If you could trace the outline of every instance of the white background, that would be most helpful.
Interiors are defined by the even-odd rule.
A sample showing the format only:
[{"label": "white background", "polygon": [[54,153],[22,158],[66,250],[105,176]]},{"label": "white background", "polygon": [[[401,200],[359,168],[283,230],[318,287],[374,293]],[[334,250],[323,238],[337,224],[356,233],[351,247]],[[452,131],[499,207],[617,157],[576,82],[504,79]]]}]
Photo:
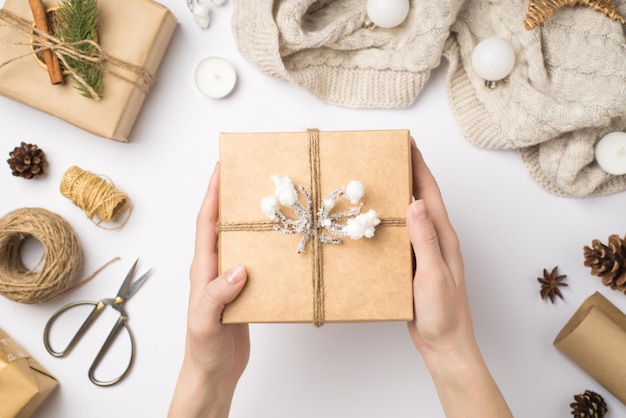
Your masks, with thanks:
[{"label": "white background", "polygon": [[[572,397],[588,388],[604,395],[612,418],[626,415],[624,406],[552,345],[553,338],[585,298],[599,290],[621,309],[626,310],[625,296],[607,288],[583,266],[583,245],[626,231],[626,193],[596,198],[577,199],[556,197],[540,189],[528,175],[517,152],[480,150],[464,140],[449,110],[445,92],[445,61],[432,75],[420,97],[412,107],[400,110],[354,110],[327,105],[289,83],[265,76],[240,57],[230,31],[231,4],[214,10],[212,26],[206,32],[197,28],[183,1],[163,0],[180,22],[128,144],[100,138],[6,98],[0,98],[0,151],[4,157],[22,141],[35,143],[45,150],[50,164],[45,177],[29,181],[12,176],[6,162],[0,169],[0,215],[21,207],[43,207],[62,215],[75,228],[85,256],[82,278],[116,255],[122,257],[86,286],[46,303],[35,305],[19,304],[0,296],[0,326],[22,345],[60,381],[60,387],[41,407],[36,417],[165,416],[183,355],[188,289],[188,270],[192,254],[196,214],[218,154],[218,136],[220,131],[298,131],[313,127],[325,130],[410,128],[440,185],[452,220],[462,241],[472,312],[478,340],[489,366],[516,417],[569,417]],[[317,329],[310,325],[251,325],[251,360],[240,382],[231,411],[231,417],[439,417],[444,416],[427,370],[410,340],[404,323],[336,324]],[[88,367],[102,341],[94,330],[67,359],[55,359],[45,351],[41,337],[48,317],[67,302],[113,296],[127,270],[136,257],[141,257],[140,271],[153,266],[153,275],[127,306],[137,342],[137,359],[131,374],[119,385],[109,388],[95,387],[87,378]],[[131,219],[120,231],[98,229],[57,189],[64,171],[73,165],[110,177],[135,202]],[[232,61],[240,77],[234,94],[223,100],[208,100],[196,90],[192,76],[199,60],[216,54]],[[554,305],[539,298],[538,275],[556,265],[568,278],[569,285]]]}]

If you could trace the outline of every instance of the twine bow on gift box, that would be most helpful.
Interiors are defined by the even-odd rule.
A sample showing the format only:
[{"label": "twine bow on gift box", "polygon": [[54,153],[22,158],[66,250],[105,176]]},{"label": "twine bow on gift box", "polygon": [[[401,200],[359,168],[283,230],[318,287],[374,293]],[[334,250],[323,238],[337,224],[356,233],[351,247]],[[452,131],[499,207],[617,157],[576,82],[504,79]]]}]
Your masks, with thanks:
[{"label": "twine bow on gift box", "polygon": [[[89,97],[95,100],[100,100],[100,95],[77,72],[75,68],[67,62],[71,60],[80,62],[97,64],[103,66],[108,63],[111,68],[107,68],[102,71],[129,83],[136,85],[143,93],[147,93],[154,80],[154,76],[145,68],[117,58],[103,51],[99,44],[91,40],[84,40],[77,42],[66,42],[56,37],[32,27],[32,22],[22,18],[4,9],[0,11],[0,27],[8,27],[24,34],[29,42],[9,42],[13,45],[22,45],[32,47],[32,51],[9,60],[0,64],[0,69],[9,64],[42,51],[50,51],[55,54],[63,65],[64,70],[70,74],[79,86],[87,92]],[[130,79],[117,70],[125,70],[138,76],[137,80]],[[87,44],[92,45],[91,52],[87,53],[80,47]]]},{"label": "twine bow on gift box", "polygon": [[[391,227],[406,226],[405,218],[378,218],[378,214],[373,209],[361,214],[362,204],[357,205],[365,193],[363,186],[359,181],[351,181],[346,186],[335,189],[325,199],[321,199],[320,170],[319,131],[311,128],[308,132],[311,192],[310,193],[301,185],[296,188],[290,178],[278,176],[271,176],[275,186],[275,196],[263,198],[261,202],[261,210],[271,220],[254,222],[237,222],[219,223],[218,228],[219,232],[236,231],[268,231],[275,230],[284,234],[303,234],[297,249],[297,253],[303,253],[308,242],[311,242],[311,258],[313,301],[313,324],[318,327],[325,323],[324,304],[323,255],[322,244],[342,244],[341,237],[348,236],[353,239],[372,238],[376,227]],[[337,213],[331,213],[337,200],[347,198],[353,206]],[[280,205],[291,208],[298,219],[290,219],[281,212]],[[298,198],[298,191],[304,198],[306,205],[302,204]],[[324,230],[335,236],[324,235]]]}]

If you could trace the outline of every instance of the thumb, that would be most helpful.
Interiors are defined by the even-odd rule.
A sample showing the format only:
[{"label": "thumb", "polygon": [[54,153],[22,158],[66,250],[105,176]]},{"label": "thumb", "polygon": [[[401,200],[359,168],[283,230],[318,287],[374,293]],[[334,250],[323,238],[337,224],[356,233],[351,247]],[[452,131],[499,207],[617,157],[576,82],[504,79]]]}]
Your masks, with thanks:
[{"label": "thumb", "polygon": [[418,267],[421,266],[427,269],[441,265],[443,258],[439,243],[439,239],[434,225],[429,215],[428,208],[423,200],[415,200],[409,207],[407,215],[407,227],[409,235],[416,257]]},{"label": "thumb", "polygon": [[204,290],[204,294],[197,308],[197,313],[213,322],[220,322],[223,309],[225,305],[233,301],[243,288],[247,278],[247,274],[244,267],[240,265],[228,269],[215,279],[207,284]]}]

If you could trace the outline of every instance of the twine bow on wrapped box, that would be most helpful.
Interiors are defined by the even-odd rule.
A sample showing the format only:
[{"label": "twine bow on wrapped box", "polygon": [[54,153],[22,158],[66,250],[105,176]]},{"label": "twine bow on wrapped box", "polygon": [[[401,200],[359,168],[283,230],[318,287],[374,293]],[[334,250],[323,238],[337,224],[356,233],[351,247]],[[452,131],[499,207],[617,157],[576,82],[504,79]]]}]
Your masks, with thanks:
[{"label": "twine bow on wrapped box", "polygon": [[[100,100],[101,96],[70,63],[70,61],[88,63],[100,66],[109,66],[105,71],[122,80],[137,86],[142,92],[147,93],[154,80],[154,76],[145,68],[117,58],[103,51],[99,44],[91,40],[83,40],[76,42],[66,42],[54,36],[40,30],[33,26],[31,21],[21,18],[8,10],[0,10],[0,23],[22,34],[27,42],[17,44],[30,46],[33,51],[15,57],[4,62],[0,62],[0,69],[14,62],[44,51],[49,51],[55,54],[63,65],[64,70],[70,74],[75,82],[86,92],[88,97],[96,101]],[[116,69],[122,69],[132,73],[136,76],[136,80],[127,77]],[[81,46],[90,45],[90,52],[85,52]]]},{"label": "twine bow on wrapped box", "polygon": [[[73,42],[43,32],[33,27],[33,14],[26,0],[6,0],[0,14],[0,42],[4,45],[0,49],[0,94],[50,114],[97,135],[126,142],[129,136],[176,26],[176,19],[167,8],[151,0],[110,0],[98,2],[97,41],[89,39]],[[76,93],[69,85],[50,85],[50,79],[36,58],[35,52],[52,52],[62,64],[64,72],[71,75],[79,89],[88,99]],[[102,70],[103,95],[83,76],[76,71],[77,67],[89,63]],[[56,0],[52,0],[48,6],[56,5]]]},{"label": "twine bow on wrapped box", "polygon": [[[405,216],[381,216],[373,209],[361,212],[365,186],[359,181],[351,181],[345,186],[334,188],[322,198],[323,183],[341,182],[346,180],[332,173],[337,170],[346,173],[352,171],[338,155],[322,164],[322,155],[330,155],[320,149],[320,135],[341,135],[310,130],[301,134],[294,134],[293,141],[277,138],[260,138],[257,145],[274,150],[275,155],[259,156],[259,160],[270,160],[269,164],[262,164],[258,171],[281,170],[284,162],[298,160],[302,155],[287,155],[286,149],[297,143],[296,148],[306,149],[307,157],[299,167],[293,170],[302,181],[306,170],[309,190],[299,180],[297,188],[289,176],[270,175],[275,187],[275,196],[266,196],[257,200],[256,205],[269,221],[230,220],[231,216],[222,216],[219,226],[222,266],[238,248],[249,274],[249,281],[240,298],[227,308],[223,318],[225,322],[279,322],[306,321],[301,304],[307,301],[299,272],[311,278],[308,299],[312,302],[309,321],[319,327],[327,321],[326,304],[331,308],[330,321],[411,319],[412,313],[410,248],[404,227],[405,223]],[[370,158],[371,170],[367,167],[368,159],[361,160],[354,172],[367,179],[369,206],[376,206],[378,197],[386,199],[384,211],[398,203],[394,209],[395,215],[404,214],[410,198],[410,175],[405,176],[389,195],[383,191],[386,179],[375,169],[381,162],[376,160],[376,132],[342,133],[348,140],[326,138],[325,144],[348,148],[362,137],[363,155],[355,152],[354,159],[361,156]],[[230,213],[231,182],[231,142],[228,135],[222,134],[222,165],[221,214]],[[350,290],[361,275],[363,285],[377,278],[359,273],[359,268],[365,266],[366,271],[373,258],[377,261],[370,274],[380,271],[380,293],[363,297],[364,306],[350,300]],[[387,131],[388,140],[394,139],[396,152],[400,149],[399,170],[390,170],[396,174],[408,169],[408,133],[392,135]],[[394,263],[394,259],[385,260],[385,250],[395,245],[405,248],[404,254],[395,254],[401,274],[390,282],[382,273],[382,267]],[[244,182],[234,180],[240,189],[240,207],[251,207],[241,197],[247,196],[251,201],[260,190],[248,180],[263,177],[250,174]],[[265,255],[245,250],[240,244],[250,247],[232,233],[243,233],[245,238],[266,249]],[[298,243],[285,255],[279,247],[287,246],[274,231],[297,237]],[[257,271],[257,264],[271,264],[275,260],[273,271]],[[344,250],[324,250],[323,244],[343,244]],[[249,144],[255,141],[253,136],[235,137],[234,141]],[[291,268],[296,268],[291,279],[275,278]],[[372,237],[371,243],[362,247],[350,241]],[[351,258],[355,260],[354,271],[344,271]],[[393,152],[382,157],[383,164],[392,162]],[[400,230],[392,233],[375,231],[375,227]],[[278,298],[269,295],[278,294],[288,288],[295,288]],[[389,239],[391,235],[404,237],[393,244]],[[247,161],[246,155],[239,155],[239,166]],[[286,300],[295,295],[300,302],[293,304]],[[346,256],[344,267],[333,267]],[[310,265],[308,273],[304,273],[304,264]],[[344,293],[337,302],[335,293]],[[364,289],[353,289],[355,296]],[[305,260],[303,253],[308,253],[309,264]],[[245,214],[250,219],[258,214]],[[388,144],[384,139],[377,145]],[[352,238],[345,243],[342,237]],[[321,180],[328,174],[328,182]],[[370,196],[369,187],[375,189]],[[396,303],[398,309],[389,308]],[[341,283],[342,274],[346,280]],[[376,285],[370,291],[376,292]]]}]

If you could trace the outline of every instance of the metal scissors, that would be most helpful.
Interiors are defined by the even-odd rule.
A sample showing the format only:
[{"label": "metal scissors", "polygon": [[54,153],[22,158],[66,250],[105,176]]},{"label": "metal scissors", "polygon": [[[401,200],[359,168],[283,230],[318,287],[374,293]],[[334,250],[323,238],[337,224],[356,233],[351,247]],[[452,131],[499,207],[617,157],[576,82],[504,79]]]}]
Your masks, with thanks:
[{"label": "metal scissors", "polygon": [[[135,355],[135,343],[134,336],[128,324],[128,316],[125,309],[125,304],[137,291],[147,279],[151,271],[150,269],[140,277],[133,281],[135,269],[139,260],[137,259],[132,266],[122,284],[115,298],[107,298],[96,301],[80,301],[68,304],[62,307],[51,316],[44,329],[44,346],[51,355],[59,358],[69,355],[77,343],[105,309],[108,305],[118,311],[120,315],[103,344],[91,365],[88,374],[90,381],[99,386],[111,386],[122,380],[131,369]],[[122,329],[126,330],[130,338],[131,348],[131,353],[128,365],[121,375],[114,379],[105,381],[99,380],[95,377],[95,372],[98,366]],[[93,308],[64,350],[56,351],[50,346],[50,332],[53,325],[59,316],[76,307],[92,304]]]}]

